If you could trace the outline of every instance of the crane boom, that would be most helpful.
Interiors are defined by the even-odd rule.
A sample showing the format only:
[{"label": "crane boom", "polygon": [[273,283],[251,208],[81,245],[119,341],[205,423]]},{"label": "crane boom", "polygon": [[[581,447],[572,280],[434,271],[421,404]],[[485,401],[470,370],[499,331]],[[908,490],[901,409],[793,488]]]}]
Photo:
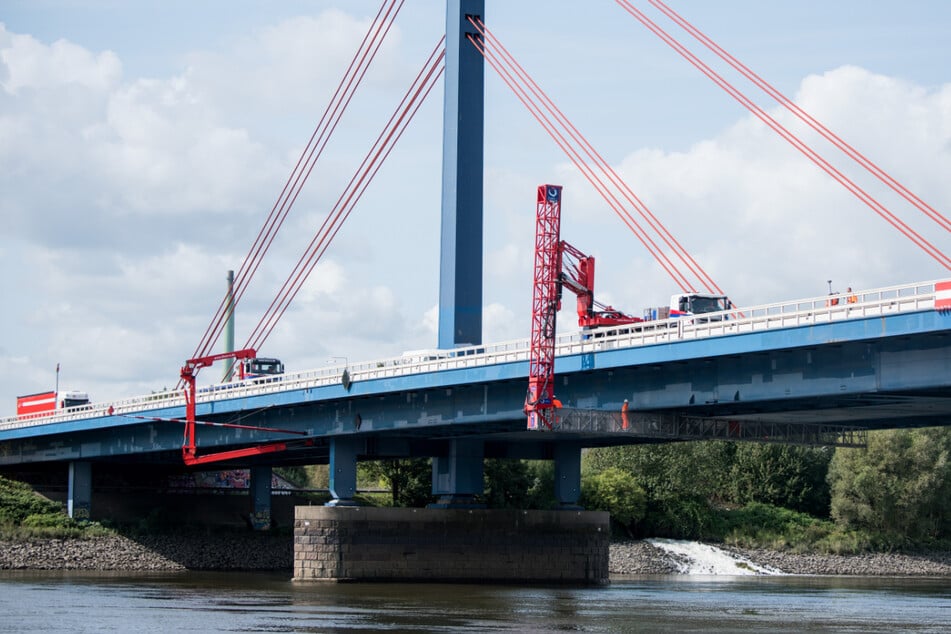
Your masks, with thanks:
[{"label": "crane boom", "polygon": [[561,186],[546,184],[538,187],[537,194],[533,293],[529,369],[529,383],[524,410],[528,418],[528,429],[553,428],[554,408],[560,405],[554,393],[554,376],[556,315],[561,306],[562,289],[566,287],[576,295],[579,326],[584,328],[638,323],[644,320],[600,304],[594,300],[594,282],[595,258],[560,240]]},{"label": "crane boom", "polygon": [[[182,453],[184,463],[189,466],[218,462],[287,450],[287,444],[283,442],[275,442],[252,447],[208,454],[201,456],[197,456],[196,433],[196,374],[199,369],[210,366],[217,361],[228,359],[244,360],[256,358],[256,350],[248,349],[220,353],[188,360],[182,368],[180,374],[185,386],[186,413],[184,438]],[[258,427],[254,428],[258,430],[286,433],[299,433],[286,430]]]},{"label": "crane boom", "polygon": [[561,186],[551,185],[540,185],[537,191],[536,226],[531,338],[530,343],[529,382],[524,410],[528,417],[528,429],[540,429],[542,424],[549,429],[553,426],[551,409],[554,405],[554,390],[553,386],[555,350],[554,345],[557,312],[560,307],[560,286],[558,282],[561,271],[560,226]]}]

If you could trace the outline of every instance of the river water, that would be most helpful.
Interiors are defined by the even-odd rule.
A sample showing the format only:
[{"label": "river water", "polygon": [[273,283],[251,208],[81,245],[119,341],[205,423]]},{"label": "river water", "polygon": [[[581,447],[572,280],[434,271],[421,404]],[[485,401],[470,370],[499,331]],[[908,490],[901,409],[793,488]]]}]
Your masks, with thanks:
[{"label": "river water", "polygon": [[582,588],[421,584],[335,584],[291,582],[288,574],[184,572],[159,575],[4,571],[0,573],[0,632],[176,633],[181,632],[332,632],[355,631],[404,632],[640,632],[834,631],[853,632],[951,632],[951,580],[841,577],[672,575],[613,579],[609,586]]}]

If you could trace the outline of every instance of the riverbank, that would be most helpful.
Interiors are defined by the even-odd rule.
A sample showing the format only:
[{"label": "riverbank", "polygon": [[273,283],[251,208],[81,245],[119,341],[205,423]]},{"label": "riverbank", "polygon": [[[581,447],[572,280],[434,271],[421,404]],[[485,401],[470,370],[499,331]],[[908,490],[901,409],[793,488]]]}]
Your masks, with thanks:
[{"label": "riverbank", "polygon": [[[293,538],[286,534],[225,532],[213,534],[159,535],[130,538],[118,535],[112,535],[83,539],[38,539],[18,541],[0,540],[0,570],[72,570],[105,571],[112,570],[154,572],[192,570],[238,571],[243,570],[290,570],[293,565]],[[771,550],[726,548],[730,552],[754,563],[790,574],[825,575],[951,577],[951,553],[904,554],[900,553],[867,553],[854,555],[798,554]],[[611,544],[609,571],[613,575],[678,574],[679,566],[674,556],[646,541],[619,541]]]},{"label": "riverbank", "polygon": [[99,536],[86,539],[32,539],[20,541],[0,540],[0,570],[81,570],[98,571],[117,570],[150,572],[192,570],[234,571],[241,570],[290,570],[293,566],[293,537],[285,534],[223,532],[214,534],[199,534],[138,536],[134,539],[118,535]]},{"label": "riverbank", "polygon": [[[718,546],[727,552],[750,561],[758,566],[774,569],[787,574],[808,575],[895,576],[951,577],[951,552],[941,552],[916,554],[896,553],[864,553],[853,555],[815,554],[801,554],[761,549],[746,549]],[[618,541],[611,544],[609,571],[613,575],[668,574],[678,574],[679,568],[676,557],[646,541]]]}]

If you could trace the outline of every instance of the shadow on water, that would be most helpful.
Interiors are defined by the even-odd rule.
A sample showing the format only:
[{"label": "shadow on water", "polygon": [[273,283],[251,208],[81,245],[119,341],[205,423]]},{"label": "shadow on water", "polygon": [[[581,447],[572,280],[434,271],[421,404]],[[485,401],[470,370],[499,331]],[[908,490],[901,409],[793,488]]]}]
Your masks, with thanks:
[{"label": "shadow on water", "polygon": [[664,576],[617,578],[607,587],[585,588],[420,584],[348,584],[292,582],[286,573],[171,573],[152,575],[30,572],[0,574],[0,631],[125,632],[307,632],[352,631],[478,632],[497,631],[542,632],[571,631],[602,632],[649,631],[671,632],[750,631],[794,632],[816,630],[879,632],[905,631],[944,632],[951,616],[951,586],[946,579],[896,579],[840,577],[736,577]]}]

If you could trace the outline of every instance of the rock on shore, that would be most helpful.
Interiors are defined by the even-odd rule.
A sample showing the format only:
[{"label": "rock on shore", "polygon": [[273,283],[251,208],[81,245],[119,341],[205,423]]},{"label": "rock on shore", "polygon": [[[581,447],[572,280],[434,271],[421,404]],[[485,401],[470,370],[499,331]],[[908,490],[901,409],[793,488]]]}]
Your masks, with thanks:
[{"label": "rock on shore", "polygon": [[853,555],[815,554],[798,554],[760,549],[732,549],[726,549],[737,553],[759,564],[776,568],[790,574],[813,575],[902,576],[934,576],[951,577],[951,553],[941,552],[918,554],[890,553],[864,553]]},{"label": "rock on shore", "polygon": [[290,570],[293,565],[293,538],[288,535],[224,533],[203,535],[164,535],[144,536],[133,539],[117,535],[96,537],[87,539],[40,539],[24,541],[0,541],[0,569],[170,571],[190,569],[197,570]]},{"label": "rock on shore", "polygon": [[[760,549],[746,549],[723,547],[725,551],[738,555],[758,565],[776,569],[788,574],[813,575],[904,576],[951,577],[951,553],[943,552],[919,554],[887,553],[866,553],[853,555],[801,554]],[[663,574],[676,574],[678,569],[673,557],[667,552],[644,541],[622,541],[611,543],[609,572],[616,575]]]},{"label": "rock on shore", "polygon": [[[210,533],[198,535],[156,535],[131,538],[115,535],[83,539],[42,539],[22,541],[0,541],[0,570],[118,570],[147,572],[193,570],[290,570],[293,565],[293,538],[286,534],[248,533]],[[909,554],[870,553],[855,555],[798,554],[757,549],[724,548],[757,564],[777,569],[790,574],[813,575],[922,576],[951,577],[951,553]],[[617,541],[611,544],[609,570],[612,575],[678,574],[675,559],[665,551],[645,541]]]}]

